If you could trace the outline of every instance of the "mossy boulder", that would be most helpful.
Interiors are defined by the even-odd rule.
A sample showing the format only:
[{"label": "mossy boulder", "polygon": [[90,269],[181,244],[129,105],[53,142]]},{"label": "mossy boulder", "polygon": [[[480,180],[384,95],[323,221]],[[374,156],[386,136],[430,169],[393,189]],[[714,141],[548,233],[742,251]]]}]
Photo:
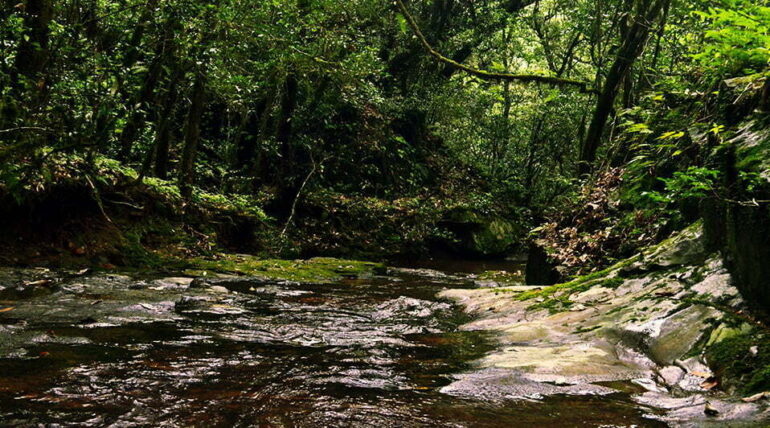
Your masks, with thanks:
[{"label": "mossy boulder", "polygon": [[188,269],[188,273],[196,275],[204,275],[208,272],[242,275],[277,280],[285,280],[301,282],[326,283],[337,281],[344,278],[359,278],[370,277],[377,274],[384,274],[386,270],[385,266],[379,263],[320,257],[302,260],[262,259],[251,255],[233,254],[220,254],[215,257],[190,259],[182,262]]},{"label": "mossy boulder", "polygon": [[520,240],[522,233],[521,227],[501,217],[494,215],[485,215],[469,209],[462,208],[450,211],[441,224],[451,232],[456,238],[450,245],[457,252],[474,256],[495,256],[505,254],[513,250]]}]

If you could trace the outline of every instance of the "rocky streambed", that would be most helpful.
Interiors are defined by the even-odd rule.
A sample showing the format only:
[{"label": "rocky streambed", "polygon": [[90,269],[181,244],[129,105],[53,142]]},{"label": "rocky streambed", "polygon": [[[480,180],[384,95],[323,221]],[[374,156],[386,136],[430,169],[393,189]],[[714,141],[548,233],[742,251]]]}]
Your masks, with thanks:
[{"label": "rocky streambed", "polygon": [[[491,331],[502,346],[479,360],[477,370],[461,375],[442,391],[460,395],[496,397],[534,397],[573,395],[612,395],[620,391],[628,392],[632,401],[655,411],[649,413],[650,417],[674,426],[768,426],[770,419],[764,389],[769,386],[761,369],[752,374],[751,367],[762,367],[767,357],[762,341],[767,329],[751,317],[720,257],[704,250],[701,225],[697,224],[665,242],[604,271],[555,286],[537,288],[522,286],[447,290],[441,295],[462,304],[476,319],[461,328],[466,331]],[[744,370],[743,378],[736,378],[736,370]],[[740,347],[757,340],[760,345]]]},{"label": "rocky streambed", "polygon": [[[764,394],[747,397],[709,359],[712,350],[736,338],[758,334],[760,326],[741,312],[745,306],[718,258],[704,251],[697,226],[659,246],[600,273],[552,287],[525,287],[516,271],[479,273],[490,267],[466,263],[386,270],[328,259],[277,264],[267,277],[253,275],[265,267],[239,275],[205,275],[200,271],[174,276],[145,272],[127,274],[54,271],[43,269],[0,269],[0,418],[3,426],[284,426],[644,426],[730,424],[763,425],[768,414]],[[298,266],[319,266],[325,267],[315,282],[310,275],[286,270]],[[763,356],[761,346],[742,357],[745,364]],[[279,279],[285,270],[294,280]]]},{"label": "rocky streambed", "polygon": [[458,328],[473,319],[448,301],[435,297],[440,290],[496,285],[495,278],[463,273],[418,269],[351,271],[342,261],[336,280],[327,275],[315,282],[244,276],[163,276],[149,272],[127,274],[53,271],[45,269],[0,269],[0,420],[3,426],[453,426],[622,426],[658,424],[646,415],[655,410],[632,401],[629,392],[613,392],[606,395],[549,395],[552,385],[542,383],[538,393],[503,395],[459,388],[466,373],[475,373],[477,362],[496,349],[496,338],[486,331]]}]

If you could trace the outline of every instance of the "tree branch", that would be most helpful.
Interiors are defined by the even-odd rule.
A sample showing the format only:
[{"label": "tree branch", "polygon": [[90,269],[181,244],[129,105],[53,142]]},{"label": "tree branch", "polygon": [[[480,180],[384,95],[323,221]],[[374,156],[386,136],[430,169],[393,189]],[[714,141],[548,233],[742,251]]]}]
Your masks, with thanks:
[{"label": "tree branch", "polygon": [[590,93],[596,93],[595,89],[591,88],[588,82],[557,77],[528,74],[517,74],[494,72],[477,69],[465,65],[444,56],[433,48],[425,37],[414,19],[409,12],[402,0],[395,0],[400,10],[407,22],[422,45],[429,54],[438,60],[452,67],[477,77],[487,80],[494,80],[543,83],[558,86],[570,86],[578,88],[581,92]]}]

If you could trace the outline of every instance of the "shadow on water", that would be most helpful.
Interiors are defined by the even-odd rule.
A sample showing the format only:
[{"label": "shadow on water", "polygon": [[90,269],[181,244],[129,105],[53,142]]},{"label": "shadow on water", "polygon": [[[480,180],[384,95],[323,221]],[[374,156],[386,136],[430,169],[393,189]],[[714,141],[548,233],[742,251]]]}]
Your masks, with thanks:
[{"label": "shadow on water", "polygon": [[[152,282],[122,277],[82,277],[77,284],[65,285],[53,293],[1,302],[15,309],[0,314],[0,419],[5,427],[56,424],[63,426],[406,426],[654,426],[624,394],[600,397],[566,397],[498,402],[461,398],[441,393],[440,388],[450,383],[454,374],[473,369],[473,362],[494,348],[493,338],[484,333],[460,331],[457,327],[469,319],[455,307],[434,297],[442,287],[468,286],[468,282],[456,277],[439,279],[403,272],[394,276],[362,280],[346,280],[326,285],[288,284],[241,281],[231,284],[229,293],[189,288],[157,289]],[[456,273],[489,270],[491,265],[465,265],[454,262],[451,269],[445,265],[433,267]]]}]

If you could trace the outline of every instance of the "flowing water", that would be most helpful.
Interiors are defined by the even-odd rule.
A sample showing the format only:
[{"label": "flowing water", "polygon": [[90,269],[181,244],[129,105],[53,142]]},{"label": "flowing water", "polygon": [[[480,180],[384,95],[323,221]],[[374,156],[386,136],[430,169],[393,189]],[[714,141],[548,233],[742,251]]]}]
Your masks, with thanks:
[{"label": "flowing water", "polygon": [[[452,381],[452,375],[474,369],[473,361],[494,348],[494,338],[487,333],[459,331],[458,327],[468,319],[455,307],[434,297],[442,288],[474,286],[464,273],[484,266],[456,264],[440,266],[454,274],[397,269],[387,277],[342,280],[332,284],[301,284],[242,278],[213,283],[196,282],[189,286],[185,280],[98,274],[62,278],[62,273],[5,270],[0,275],[0,405],[2,426],[267,426],[625,426],[654,424],[626,395],[535,398],[512,397],[503,401],[447,395],[440,389]],[[54,281],[28,282],[54,276]]]}]

